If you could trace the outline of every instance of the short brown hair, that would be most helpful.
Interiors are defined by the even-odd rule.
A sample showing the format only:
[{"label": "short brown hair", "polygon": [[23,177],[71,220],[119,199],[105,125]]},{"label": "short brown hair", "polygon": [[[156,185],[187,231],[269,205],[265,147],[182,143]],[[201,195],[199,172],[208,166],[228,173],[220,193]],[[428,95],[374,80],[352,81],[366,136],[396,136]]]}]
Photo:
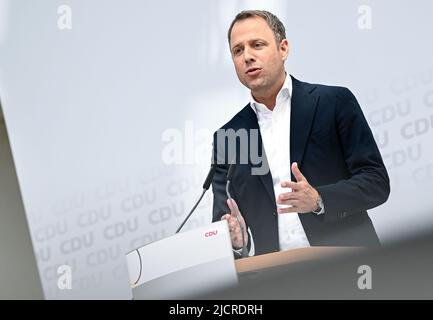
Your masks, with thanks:
[{"label": "short brown hair", "polygon": [[260,17],[264,19],[272,30],[274,34],[277,44],[279,44],[282,40],[286,39],[285,28],[283,24],[278,17],[271,13],[267,11],[263,10],[247,10],[241,12],[237,14],[235,18],[232,22],[228,31],[228,40],[230,45],[231,37],[231,32],[235,23],[252,17]]}]

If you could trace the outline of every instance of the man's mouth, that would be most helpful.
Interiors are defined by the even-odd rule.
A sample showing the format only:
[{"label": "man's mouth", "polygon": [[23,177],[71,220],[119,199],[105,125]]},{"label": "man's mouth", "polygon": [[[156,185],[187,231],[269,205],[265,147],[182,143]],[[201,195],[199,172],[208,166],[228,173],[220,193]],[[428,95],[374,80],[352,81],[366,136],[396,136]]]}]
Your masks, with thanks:
[{"label": "man's mouth", "polygon": [[261,68],[253,67],[248,69],[247,68],[246,74],[249,75],[255,75],[259,74],[262,69]]}]

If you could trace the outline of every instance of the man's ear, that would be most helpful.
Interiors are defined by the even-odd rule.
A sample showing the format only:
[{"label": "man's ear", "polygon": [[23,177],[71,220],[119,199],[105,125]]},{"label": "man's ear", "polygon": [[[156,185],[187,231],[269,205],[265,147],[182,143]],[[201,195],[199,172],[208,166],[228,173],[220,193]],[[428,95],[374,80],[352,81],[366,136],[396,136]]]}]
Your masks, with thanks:
[{"label": "man's ear", "polygon": [[282,56],[283,61],[285,61],[287,58],[289,54],[290,49],[290,45],[287,39],[281,40],[279,48]]}]

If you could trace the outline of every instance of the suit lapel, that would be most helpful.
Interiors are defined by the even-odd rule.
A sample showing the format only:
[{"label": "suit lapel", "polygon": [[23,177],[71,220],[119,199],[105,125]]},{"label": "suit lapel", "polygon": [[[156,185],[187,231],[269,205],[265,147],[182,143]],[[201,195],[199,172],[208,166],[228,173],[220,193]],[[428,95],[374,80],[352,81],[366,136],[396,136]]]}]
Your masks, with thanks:
[{"label": "suit lapel", "polygon": [[[265,168],[269,168],[266,155],[264,150],[263,145],[260,128],[259,127],[257,117],[255,113],[251,107],[249,103],[244,109],[241,115],[242,120],[242,124],[248,132],[250,140],[253,135],[251,135],[251,129],[258,130],[258,140],[257,142],[259,153],[264,152],[261,155],[264,163],[258,164],[254,164],[251,160],[251,155],[249,152],[249,162],[251,167],[257,167],[264,166]],[[268,169],[266,174],[257,175],[263,184],[266,191],[271,200],[275,203],[275,197],[273,187],[272,177],[269,169]],[[251,141],[249,146],[247,147],[250,151]]]},{"label": "suit lapel", "polygon": [[[291,102],[291,116],[290,123],[291,121],[290,136],[290,153],[291,163],[296,162],[298,163],[298,167],[301,168],[306,145],[310,134],[313,121],[317,106],[318,98],[310,93],[316,88],[312,86],[308,89],[306,85],[292,77],[292,82],[293,86]],[[292,180],[296,181],[294,177],[292,172]]]},{"label": "suit lapel", "polygon": [[[300,169],[301,167],[304,153],[307,141],[311,130],[312,124],[317,106],[318,98],[310,94],[316,88],[312,86],[308,89],[306,85],[292,77],[292,82],[293,88],[292,92],[291,105],[290,153],[291,162],[297,162]],[[251,128],[258,130],[258,150],[262,150],[263,143],[257,117],[249,103],[239,115],[242,125],[239,127],[244,127],[248,132],[250,137]],[[275,205],[275,197],[273,187],[272,176],[269,169],[266,174],[257,176],[261,180],[268,195]],[[268,166],[266,154],[263,155],[264,166]],[[252,163],[249,157],[251,167],[257,166]],[[291,180],[296,181],[293,175]]]}]

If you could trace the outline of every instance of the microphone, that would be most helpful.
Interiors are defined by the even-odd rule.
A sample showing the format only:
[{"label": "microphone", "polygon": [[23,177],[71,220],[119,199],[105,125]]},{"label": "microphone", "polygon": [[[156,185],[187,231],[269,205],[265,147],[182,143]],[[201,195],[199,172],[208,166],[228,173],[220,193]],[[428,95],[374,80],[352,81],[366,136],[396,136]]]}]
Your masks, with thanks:
[{"label": "microphone", "polygon": [[216,169],[216,164],[213,163],[203,184],[203,189],[202,193],[200,197],[193,207],[190,212],[179,227],[175,233],[176,234],[180,231],[189,218],[195,210],[198,205],[202,199],[204,195],[209,188],[212,182]]},{"label": "microphone", "polygon": [[214,174],[216,169],[216,165],[214,164],[212,164],[207,176],[203,184],[203,187],[201,187],[205,190],[208,190],[212,182]]},{"label": "microphone", "polygon": [[[175,233],[175,234],[179,233],[179,232],[192,214],[202,199],[204,195],[209,188],[213,179],[216,169],[216,164],[212,163],[211,167],[205,180],[203,185],[203,189],[202,193],[200,197],[188,215],[184,220],[180,226]],[[142,273],[142,259],[140,253],[138,249],[136,249],[136,251],[138,255],[140,263],[139,275],[137,280],[136,280],[134,284],[138,283],[141,277]]]},{"label": "microphone", "polygon": [[[242,243],[242,245],[241,256],[244,257],[248,256],[248,251],[245,243],[244,232],[245,230],[243,226],[240,221],[240,214],[238,210],[236,213],[236,218],[239,225],[241,229]],[[229,186],[234,174],[235,164],[232,162],[229,166],[229,167],[226,179],[227,180],[226,185],[226,192],[228,199],[233,199],[229,191]]]}]

